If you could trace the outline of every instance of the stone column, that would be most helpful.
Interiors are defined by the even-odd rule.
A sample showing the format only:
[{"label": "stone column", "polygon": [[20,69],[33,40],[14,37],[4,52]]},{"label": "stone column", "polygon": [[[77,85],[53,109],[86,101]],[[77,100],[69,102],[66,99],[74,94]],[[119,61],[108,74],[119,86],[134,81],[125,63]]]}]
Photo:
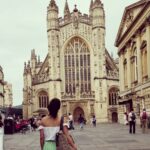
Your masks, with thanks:
[{"label": "stone column", "polygon": [[150,62],[150,16],[147,20],[146,25],[146,33],[147,47],[147,68],[148,78],[150,78],[150,66],[149,68]]},{"label": "stone column", "polygon": [[124,91],[124,72],[123,59],[123,52],[120,53],[119,62],[119,75],[120,87],[120,91]]},{"label": "stone column", "polygon": [[131,46],[130,42],[127,46],[127,76],[128,84],[128,88],[131,88],[131,69],[130,56],[131,51],[131,47],[130,44]]},{"label": "stone column", "polygon": [[136,41],[137,53],[137,58],[138,72],[138,83],[141,83],[142,81],[142,74],[141,61],[141,49],[140,51],[141,39],[140,32],[138,32],[136,37]]}]

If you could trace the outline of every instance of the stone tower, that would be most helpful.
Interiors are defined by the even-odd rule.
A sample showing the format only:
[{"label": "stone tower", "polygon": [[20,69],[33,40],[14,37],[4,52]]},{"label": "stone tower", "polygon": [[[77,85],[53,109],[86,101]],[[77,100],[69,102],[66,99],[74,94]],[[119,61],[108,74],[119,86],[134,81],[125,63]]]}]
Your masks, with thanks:
[{"label": "stone tower", "polygon": [[60,31],[59,27],[58,12],[58,6],[57,6],[55,1],[53,0],[51,0],[49,5],[47,9],[47,26],[48,42],[48,46],[49,68],[49,77],[51,81],[49,84],[49,97],[54,97],[61,98],[60,85],[61,81],[60,76],[60,54],[59,39]]},{"label": "stone tower", "polygon": [[[107,86],[106,80],[104,79],[106,76],[106,68],[105,63],[106,59],[105,54],[105,14],[102,2],[99,0],[95,0],[94,3],[91,0],[90,10],[92,25],[92,43],[94,59],[94,71],[93,69],[94,74],[94,78],[95,96],[95,103],[98,103],[94,106],[97,107],[94,109],[98,111],[96,111],[96,116],[100,116],[97,114],[101,114],[107,118],[107,112],[104,113],[104,111],[108,111],[106,109],[107,105],[106,101],[107,93],[103,92],[108,90],[106,88],[105,86]],[[103,119],[105,118],[100,118]]]}]

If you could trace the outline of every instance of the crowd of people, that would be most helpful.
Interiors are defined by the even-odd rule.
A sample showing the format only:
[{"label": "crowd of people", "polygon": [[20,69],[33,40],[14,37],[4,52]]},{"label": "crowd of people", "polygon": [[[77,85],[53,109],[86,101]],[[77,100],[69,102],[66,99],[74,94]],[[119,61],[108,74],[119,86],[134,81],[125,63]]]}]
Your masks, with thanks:
[{"label": "crowd of people", "polygon": [[[28,130],[31,132],[36,130],[37,129],[40,133],[40,140],[41,150],[46,150],[50,149],[52,150],[56,150],[56,146],[58,150],[63,150],[63,148],[58,148],[57,145],[57,133],[62,132],[65,136],[67,139],[69,147],[70,145],[71,150],[77,150],[77,147],[71,135],[70,130],[75,130],[74,123],[73,115],[71,113],[63,115],[62,117],[58,116],[58,113],[61,106],[61,103],[59,99],[55,98],[50,101],[50,102],[48,106],[48,115],[42,115],[38,117],[33,117],[27,120],[24,120],[19,117],[6,116],[8,117],[4,120],[10,119],[8,120],[13,120],[15,129],[16,132],[21,131],[22,133],[27,131]],[[129,133],[131,134],[135,134],[136,132],[136,125],[137,115],[132,108],[129,113],[124,112],[124,123],[125,125],[129,125]],[[146,133],[146,130],[149,122],[149,126],[150,124],[150,117],[146,111],[145,107],[141,113],[139,114],[142,131],[142,133]],[[84,115],[80,113],[77,120],[80,126],[80,129],[83,130],[86,123],[86,120]],[[91,117],[91,125],[96,128],[96,116],[93,114]],[[2,118],[0,114],[0,127],[3,127],[5,124],[5,120],[3,123]]]}]

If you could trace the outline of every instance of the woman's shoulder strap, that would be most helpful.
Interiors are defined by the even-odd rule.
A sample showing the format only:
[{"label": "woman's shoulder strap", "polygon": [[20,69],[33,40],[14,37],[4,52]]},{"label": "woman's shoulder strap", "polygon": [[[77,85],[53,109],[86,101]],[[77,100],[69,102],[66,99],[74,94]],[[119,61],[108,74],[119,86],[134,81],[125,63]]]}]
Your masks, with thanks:
[{"label": "woman's shoulder strap", "polygon": [[62,116],[60,120],[60,130],[64,130],[63,129],[64,117]]}]

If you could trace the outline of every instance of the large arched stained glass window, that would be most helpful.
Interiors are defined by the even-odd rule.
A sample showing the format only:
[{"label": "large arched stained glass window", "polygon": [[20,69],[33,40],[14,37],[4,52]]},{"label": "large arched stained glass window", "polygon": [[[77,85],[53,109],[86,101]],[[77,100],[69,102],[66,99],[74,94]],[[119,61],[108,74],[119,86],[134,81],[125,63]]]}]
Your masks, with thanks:
[{"label": "large arched stained glass window", "polygon": [[74,37],[67,45],[65,51],[65,56],[64,54],[65,60],[65,92],[68,94],[74,95],[75,93],[78,88],[81,94],[91,92],[91,82],[90,63],[90,52],[88,47],[85,42],[81,39],[77,37]]}]

